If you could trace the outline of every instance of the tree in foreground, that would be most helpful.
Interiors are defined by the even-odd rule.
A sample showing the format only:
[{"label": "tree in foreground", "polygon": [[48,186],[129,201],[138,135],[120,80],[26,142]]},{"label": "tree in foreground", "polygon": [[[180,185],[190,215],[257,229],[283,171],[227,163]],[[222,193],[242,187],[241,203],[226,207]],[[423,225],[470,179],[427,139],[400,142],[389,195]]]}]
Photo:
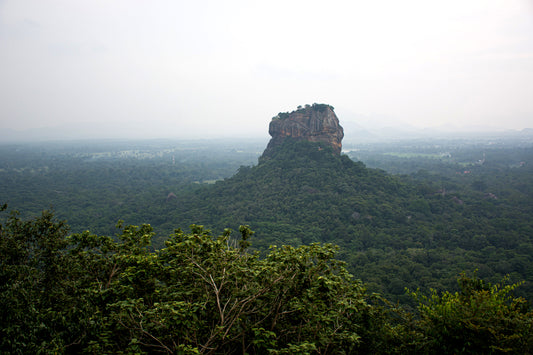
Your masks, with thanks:
[{"label": "tree in foreground", "polygon": [[291,246],[275,247],[263,258],[246,250],[252,231],[246,226],[240,227],[241,241],[231,240],[229,229],[216,238],[200,226],[192,225],[190,234],[178,230],[167,240],[165,249],[152,251],[149,244],[153,234],[150,226],[120,226],[122,232],[116,238],[97,236],[86,232],[69,236],[63,222],[53,220],[51,213],[46,212],[39,218],[24,223],[14,214],[2,230],[2,243],[0,249],[2,260],[0,297],[2,333],[1,351],[17,353],[60,352],[132,352],[272,354],[307,353],[354,353],[379,347],[380,335],[388,330],[385,315],[381,308],[370,305],[364,286],[348,274],[342,263],[334,258],[336,246],[314,244],[296,248]]},{"label": "tree in foreground", "polygon": [[348,274],[343,263],[335,259],[336,246],[322,245],[272,247],[265,258],[246,250],[253,232],[246,226],[240,226],[240,238],[232,239],[229,229],[216,238],[200,226],[192,225],[190,234],[177,230],[169,237],[163,249],[154,252],[150,246],[153,234],[151,226],[119,226],[120,233],[115,237],[93,235],[89,232],[69,235],[65,222],[55,220],[51,212],[43,212],[42,217],[24,222],[14,213],[0,228],[0,353],[167,353],[190,354],[328,354],[381,353],[532,353],[532,315],[523,299],[511,297],[515,286],[489,285],[480,280],[461,277],[461,292],[438,295],[435,291],[429,298],[413,292],[419,303],[419,315],[388,306],[377,296],[367,294],[364,285]]},{"label": "tree in foreground", "polygon": [[454,293],[446,292],[439,295],[434,289],[429,297],[415,292],[410,293],[419,303],[418,309],[421,317],[416,324],[419,332],[418,347],[428,353],[456,354],[463,353],[476,353],[480,354],[503,353],[528,354],[533,352],[533,314],[529,311],[527,302],[522,298],[516,298],[512,296],[512,292],[519,284],[506,285],[504,280],[500,283],[493,285],[475,277],[468,277],[463,273],[458,280],[460,291]]}]

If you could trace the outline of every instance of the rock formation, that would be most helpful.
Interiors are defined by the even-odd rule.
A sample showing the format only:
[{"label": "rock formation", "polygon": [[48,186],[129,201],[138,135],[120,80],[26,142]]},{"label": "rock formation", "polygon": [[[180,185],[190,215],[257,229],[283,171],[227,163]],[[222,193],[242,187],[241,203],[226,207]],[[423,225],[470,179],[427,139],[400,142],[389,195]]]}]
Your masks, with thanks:
[{"label": "rock formation", "polygon": [[273,150],[278,146],[282,144],[285,139],[289,138],[314,142],[320,142],[324,143],[332,148],[336,154],[340,154],[342,147],[342,140],[344,136],[344,132],[341,126],[332,106],[324,104],[315,104],[297,108],[299,109],[290,113],[279,113],[277,116],[273,117],[269,127],[269,133],[272,137],[262,156],[268,158]]}]

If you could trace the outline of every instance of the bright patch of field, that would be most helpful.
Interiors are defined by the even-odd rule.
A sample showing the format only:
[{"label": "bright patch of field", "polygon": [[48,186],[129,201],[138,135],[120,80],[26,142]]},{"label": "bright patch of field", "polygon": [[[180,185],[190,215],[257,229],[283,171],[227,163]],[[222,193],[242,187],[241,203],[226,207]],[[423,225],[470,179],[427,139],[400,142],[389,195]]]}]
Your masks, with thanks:
[{"label": "bright patch of field", "polygon": [[401,158],[423,158],[436,159],[449,158],[452,156],[448,153],[426,153],[406,152],[388,152],[382,154],[386,155],[393,156]]}]

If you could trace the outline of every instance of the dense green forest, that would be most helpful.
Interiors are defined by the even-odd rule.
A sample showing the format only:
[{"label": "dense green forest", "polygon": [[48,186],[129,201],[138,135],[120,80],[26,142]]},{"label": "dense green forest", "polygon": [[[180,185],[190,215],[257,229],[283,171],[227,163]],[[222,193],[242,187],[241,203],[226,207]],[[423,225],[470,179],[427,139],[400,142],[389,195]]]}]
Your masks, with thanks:
[{"label": "dense green forest", "polygon": [[362,283],[353,278],[335,257],[336,248],[330,244],[274,247],[263,257],[246,249],[255,238],[248,226],[239,226],[240,238],[232,240],[228,229],[216,238],[200,226],[192,225],[189,234],[178,229],[166,239],[164,248],[154,252],[150,247],[153,234],[151,226],[119,226],[120,233],[116,238],[95,235],[88,232],[69,234],[68,226],[47,211],[39,217],[24,221],[14,212],[0,228],[0,352],[5,353],[109,353],[244,354],[384,354],[531,353],[533,349],[533,315],[524,299],[515,297],[512,292],[520,285],[505,282],[491,284],[475,277],[459,276],[459,292],[429,293],[413,290],[408,293],[416,301],[416,311],[412,313],[392,305],[377,295],[370,294]]},{"label": "dense green forest", "polygon": [[181,141],[151,140],[138,142],[124,141],[96,141],[13,144],[0,146],[0,200],[20,211],[22,217],[38,216],[42,210],[53,208],[59,217],[67,220],[73,231],[91,230],[92,232],[114,235],[116,222],[120,219],[132,224],[150,223],[158,230],[169,232],[177,225],[177,221],[164,221],[160,211],[170,193],[178,195],[183,191],[196,189],[233,175],[241,165],[251,165],[256,163],[266,143],[242,140],[236,141],[231,140],[211,141]]},{"label": "dense green forest", "polygon": [[338,257],[347,263],[347,269],[372,292],[378,292],[389,300],[414,307],[414,302],[404,289],[456,291],[458,274],[475,270],[482,279],[495,283],[508,275],[512,283],[525,281],[516,294],[533,300],[533,205],[531,140],[526,137],[521,140],[434,140],[352,145],[345,155],[335,156],[308,143],[289,143],[277,152],[275,158],[257,162],[266,143],[253,141],[187,142],[158,141],[136,142],[109,142],[60,144],[6,145],[1,147],[0,183],[1,199],[25,218],[39,215],[42,210],[52,208],[60,219],[66,219],[73,233],[89,230],[93,233],[112,236],[118,233],[115,225],[119,219],[134,225],[149,223],[157,233],[152,244],[153,250],[163,248],[165,238],[176,228],[187,230],[189,225],[198,224],[220,234],[226,228],[238,229],[240,225],[249,225],[256,233],[251,248],[265,255],[270,245],[308,245],[315,242],[339,245]]}]

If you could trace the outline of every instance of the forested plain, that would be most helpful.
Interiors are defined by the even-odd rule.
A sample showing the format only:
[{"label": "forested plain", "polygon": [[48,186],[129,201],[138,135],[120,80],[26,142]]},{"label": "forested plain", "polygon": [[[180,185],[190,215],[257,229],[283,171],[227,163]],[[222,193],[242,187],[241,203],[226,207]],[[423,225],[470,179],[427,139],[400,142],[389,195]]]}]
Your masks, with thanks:
[{"label": "forested plain", "polygon": [[[246,344],[233,352],[265,353],[269,350],[288,353],[364,352],[466,352],[531,351],[531,319],[526,300],[533,299],[533,152],[530,136],[515,138],[417,140],[370,144],[345,144],[346,152],[340,156],[308,142],[287,142],[269,159],[258,159],[267,142],[239,140],[205,141],[84,142],[1,145],[0,200],[8,204],[8,209],[21,211],[18,216],[3,212],[2,252],[8,254],[14,244],[30,250],[12,258],[13,264],[30,266],[39,272],[19,275],[26,297],[37,297],[44,287],[58,286],[53,295],[65,294],[65,303],[77,309],[69,317],[85,317],[93,311],[94,332],[80,330],[67,341],[66,330],[42,330],[45,338],[65,342],[46,345],[50,348],[114,352],[121,348],[129,351],[226,352],[254,337],[261,342]],[[174,326],[191,327],[183,316],[198,317],[190,304],[168,302],[193,298],[204,314],[195,331],[199,338],[165,333],[172,318]],[[54,247],[62,261],[38,253],[40,241],[27,238],[42,223],[54,227],[38,235],[62,241]],[[227,305],[260,307],[253,317],[221,312],[222,294]],[[190,259],[187,267],[169,259],[172,253],[187,253],[207,247],[209,253]],[[39,306],[52,312],[34,316],[44,324],[65,316],[44,299]],[[160,276],[176,268],[184,269],[182,277],[199,279],[178,291],[175,275]],[[21,295],[16,289],[4,286],[1,292],[6,303]],[[280,336],[284,328],[301,335],[297,344]],[[26,343],[41,336],[29,322]],[[14,271],[3,261],[2,277],[10,281]],[[276,286],[286,299],[265,299]],[[220,280],[233,280],[225,293],[217,292]],[[282,322],[284,312],[300,316],[292,324]],[[142,327],[143,318],[154,322],[162,327],[148,330]],[[86,291],[84,304],[74,304],[78,298],[73,289]],[[487,316],[479,323],[477,311],[468,316],[473,304]],[[96,279],[83,275],[83,266],[95,269]],[[238,265],[239,273],[224,276],[229,265]],[[3,328],[6,336],[24,330]],[[3,321],[20,315],[4,312]],[[358,300],[357,310],[345,307],[353,301]],[[324,321],[324,328],[304,328]],[[59,269],[69,277],[58,282]],[[316,319],[302,311],[315,309]],[[244,287],[242,298],[231,296]],[[290,272],[282,264],[299,266]],[[467,341],[464,327],[473,330]],[[172,306],[182,314],[170,316]],[[52,208],[54,216],[40,212]],[[102,292],[111,295],[104,303]],[[266,274],[274,278],[257,281]],[[48,262],[58,270],[47,270]],[[348,328],[334,331],[339,324]],[[115,330],[117,339],[108,339]],[[450,332],[440,334],[442,326]],[[509,325],[520,327],[521,334]]]}]

